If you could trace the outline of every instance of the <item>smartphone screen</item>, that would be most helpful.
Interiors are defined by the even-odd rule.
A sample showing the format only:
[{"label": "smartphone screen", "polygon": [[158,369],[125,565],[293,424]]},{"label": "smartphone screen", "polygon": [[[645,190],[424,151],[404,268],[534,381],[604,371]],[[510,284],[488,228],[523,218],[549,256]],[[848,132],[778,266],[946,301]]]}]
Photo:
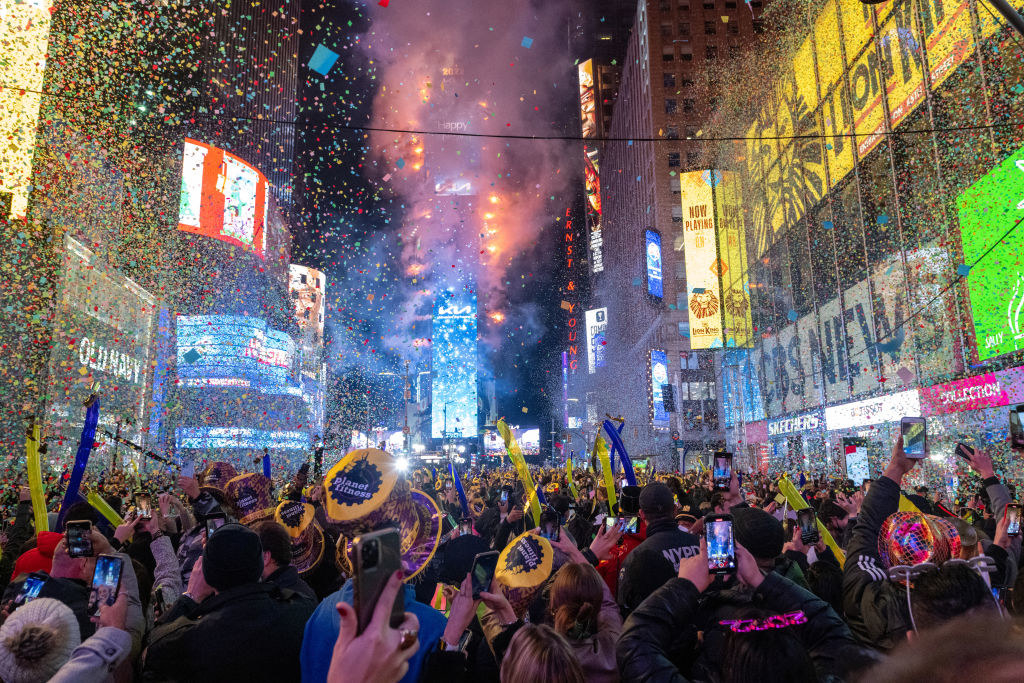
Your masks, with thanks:
[{"label": "smartphone screen", "polygon": [[[402,568],[401,561],[400,533],[395,529],[389,528],[360,536],[353,540],[354,568],[354,583],[353,606],[357,615],[359,633],[363,632],[370,622],[381,593],[392,574]],[[399,590],[393,603],[390,618],[390,627],[397,628],[404,620],[404,590]]]},{"label": "smartphone screen", "polygon": [[89,613],[98,616],[100,608],[103,604],[111,605],[116,601],[120,582],[123,560],[119,557],[111,555],[100,555],[97,559],[92,582],[92,589],[89,601]]},{"label": "smartphone screen", "polygon": [[152,518],[151,500],[150,496],[147,494],[140,494],[136,496],[136,507],[140,518],[148,519]]},{"label": "smartphone screen", "polygon": [[47,576],[33,573],[27,576],[15,601],[16,604],[24,604],[40,596],[41,588],[45,585]]},{"label": "smartphone screen", "polygon": [[66,544],[69,557],[74,558],[87,557],[91,557],[94,553],[91,536],[92,524],[88,521],[76,521],[66,523]]},{"label": "smartphone screen", "polygon": [[476,600],[480,598],[480,592],[489,592],[494,575],[500,551],[492,551],[479,554],[475,556],[471,572],[473,599]]},{"label": "smartphone screen", "polygon": [[554,511],[549,509],[544,511],[541,515],[540,520],[540,535],[545,538],[556,541],[560,540],[560,530],[559,515]]},{"label": "smartphone screen", "polygon": [[1021,526],[1022,506],[1019,504],[1009,504],[1006,508],[1006,514],[1008,519],[1007,534],[1011,536],[1016,536],[1021,534]]},{"label": "smartphone screen", "polygon": [[816,523],[816,516],[814,510],[810,508],[804,508],[796,512],[797,516],[797,520],[800,530],[802,543],[809,544],[817,543],[819,539],[819,534]]},{"label": "smartphone screen", "polygon": [[222,514],[217,515],[211,515],[206,518],[206,527],[207,539],[218,529],[223,526],[226,522],[225,516]]},{"label": "smartphone screen", "polygon": [[714,515],[707,518],[705,523],[707,543],[708,563],[708,569],[710,573],[719,574],[733,574],[736,569],[736,561],[732,522],[731,515]]},{"label": "smartphone screen", "polygon": [[460,536],[473,534],[473,523],[471,519],[463,519],[459,525],[459,534]]},{"label": "smartphone screen", "polygon": [[624,533],[636,533],[638,525],[639,517],[634,516],[627,521],[624,526]]},{"label": "smartphone screen", "polygon": [[904,454],[907,458],[918,459],[925,457],[927,453],[926,432],[925,422],[923,418],[918,418],[904,417],[901,421],[901,429],[903,441],[903,448]]},{"label": "smartphone screen", "polygon": [[1015,449],[1024,449],[1024,405],[1017,405],[1009,410],[1010,434],[1011,447]]},{"label": "smartphone screen", "polygon": [[194,478],[195,474],[195,463],[192,461],[187,461],[182,464],[181,469],[181,476],[189,478]]},{"label": "smartphone screen", "polygon": [[714,454],[713,473],[714,490],[723,491],[728,491],[731,485],[732,471],[732,454],[725,451],[719,451]]},{"label": "smartphone screen", "polygon": [[508,491],[506,490],[501,490],[500,500],[502,504],[507,504],[508,500]]},{"label": "smartphone screen", "polygon": [[604,522],[605,525],[609,530],[615,528],[618,523],[618,518],[613,516],[606,516]]}]

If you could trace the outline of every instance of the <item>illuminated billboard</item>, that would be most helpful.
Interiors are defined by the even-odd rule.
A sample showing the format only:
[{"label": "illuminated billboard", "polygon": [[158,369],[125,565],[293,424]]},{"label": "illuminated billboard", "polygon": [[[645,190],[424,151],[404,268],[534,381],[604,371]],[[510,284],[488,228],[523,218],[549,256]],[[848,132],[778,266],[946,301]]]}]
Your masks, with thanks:
[{"label": "illuminated billboard", "polygon": [[703,349],[721,347],[723,343],[722,326],[720,277],[721,265],[718,258],[716,233],[714,219],[712,188],[713,183],[721,179],[720,173],[705,170],[680,174],[683,227],[683,243],[690,327],[690,344],[692,349]]},{"label": "illuminated billboard", "polygon": [[746,237],[743,216],[742,193],[739,177],[732,172],[721,171],[719,180],[714,188],[715,228],[719,252],[719,269],[721,273],[722,310],[724,321],[724,345],[729,348],[741,348],[750,346],[753,341],[751,306],[747,260]]},{"label": "illuminated billboard", "polygon": [[647,283],[648,287],[648,293],[659,298],[663,297],[663,287],[661,237],[658,232],[649,229],[645,231]]},{"label": "illuminated billboard", "polygon": [[49,366],[51,380],[47,409],[48,428],[61,441],[59,446],[74,447],[84,421],[84,402],[93,392],[102,396],[100,428],[115,431],[120,424],[122,437],[140,445],[144,444],[148,395],[151,375],[150,350],[155,331],[156,299],[136,283],[108,266],[90,250],[73,238],[66,236],[58,300],[54,322],[54,336]]},{"label": "illuminated billboard", "polygon": [[477,302],[475,293],[466,289],[457,292],[450,288],[441,292],[435,301],[433,310],[432,355],[432,391],[431,406],[432,438],[471,438],[477,435]]},{"label": "illuminated billboard", "polygon": [[216,315],[186,316],[178,315],[177,320],[177,372],[179,385],[190,387],[225,387],[254,388],[265,394],[288,394],[301,395],[297,370],[295,343],[288,334],[269,328],[263,319],[247,316]]},{"label": "illuminated billboard", "polygon": [[289,264],[289,291],[295,306],[295,318],[301,330],[305,333],[313,335],[315,341],[322,341],[324,330],[324,303],[326,280],[322,272],[312,268],[295,264]]},{"label": "illuminated billboard", "polygon": [[29,192],[32,185],[32,168],[49,39],[52,7],[50,0],[33,0],[24,2],[4,2],[0,14],[0,48],[3,54],[0,64],[0,136],[4,143],[0,146],[0,207],[4,204],[4,195],[10,196],[11,216],[22,219],[26,216]]},{"label": "illuminated billboard", "polygon": [[237,427],[178,427],[175,434],[176,449],[181,450],[212,450],[241,449],[257,451],[267,448],[271,450],[306,450],[310,447],[311,439],[308,433],[300,431],[276,431]]},{"label": "illuminated billboard", "polygon": [[1018,150],[964,191],[957,199],[961,235],[965,264],[970,267],[967,279],[978,359],[982,361],[1024,348],[1024,233],[1020,229],[1006,234],[1007,230],[1024,220],[1024,148]]},{"label": "illuminated billboard", "polygon": [[580,104],[582,137],[587,138],[595,137],[597,133],[597,126],[593,61],[589,59],[578,65],[578,72],[580,95]]},{"label": "illuminated billboard", "polygon": [[589,228],[588,246],[589,250],[591,273],[596,274],[604,271],[603,258],[602,211],[600,178],[599,153],[597,149],[585,147],[585,188],[587,200],[587,211],[586,215]]},{"label": "illuminated billboard", "polygon": [[665,409],[663,386],[669,384],[667,353],[663,350],[653,348],[650,352],[650,380],[652,401],[651,406],[652,424],[656,427],[669,427],[669,416]]},{"label": "illuminated billboard", "polygon": [[597,308],[585,311],[585,320],[588,367],[589,374],[595,374],[596,368],[605,366],[605,334],[607,327],[607,307]]},{"label": "illuminated billboard", "polygon": [[184,144],[181,191],[179,210],[179,229],[233,244],[264,258],[265,251],[266,217],[268,205],[269,184],[265,176],[256,168],[224,150],[192,140],[186,139]]}]

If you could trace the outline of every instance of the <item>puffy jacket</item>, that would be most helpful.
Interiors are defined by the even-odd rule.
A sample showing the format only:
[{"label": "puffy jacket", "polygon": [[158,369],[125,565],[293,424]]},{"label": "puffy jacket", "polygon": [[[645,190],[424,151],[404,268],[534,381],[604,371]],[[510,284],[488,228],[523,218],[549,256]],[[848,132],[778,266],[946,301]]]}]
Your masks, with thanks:
[{"label": "puffy jacket", "polygon": [[[627,619],[617,647],[617,660],[623,681],[671,681],[681,683],[692,677],[696,680],[715,680],[724,651],[725,635],[720,623],[747,606],[754,606],[778,614],[803,611],[806,623],[790,627],[806,647],[820,675],[826,676],[843,668],[839,658],[856,645],[848,628],[836,612],[824,601],[772,571],[752,594],[737,590],[710,593],[702,600],[695,586],[686,579],[674,578],[653,593]],[[704,632],[703,642],[698,641],[698,631]]]},{"label": "puffy jacket", "polygon": [[645,538],[626,558],[620,572],[617,599],[624,614],[628,614],[658,588],[678,574],[680,559],[699,554],[699,541],[696,536],[679,529],[674,519],[656,521],[648,525]]},{"label": "puffy jacket", "polygon": [[647,531],[644,523],[641,519],[638,524],[637,532],[623,534],[618,545],[611,550],[608,559],[601,561],[597,567],[597,571],[601,575],[613,596],[618,595],[619,581],[619,576],[622,570],[626,557],[645,540]]}]

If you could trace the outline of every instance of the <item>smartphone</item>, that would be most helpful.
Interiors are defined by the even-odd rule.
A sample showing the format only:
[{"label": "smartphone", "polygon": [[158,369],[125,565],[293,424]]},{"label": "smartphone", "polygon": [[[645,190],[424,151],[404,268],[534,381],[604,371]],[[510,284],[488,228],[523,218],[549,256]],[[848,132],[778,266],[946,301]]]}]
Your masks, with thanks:
[{"label": "smartphone", "polygon": [[65,532],[66,544],[69,557],[73,558],[90,557],[94,554],[93,546],[91,538],[92,524],[88,521],[73,521],[67,523]]},{"label": "smartphone", "polygon": [[816,522],[816,514],[812,508],[804,508],[796,511],[797,519],[797,523],[800,529],[801,539],[804,544],[813,544],[817,543],[820,537]]},{"label": "smartphone", "polygon": [[713,487],[715,491],[726,491],[730,490],[732,474],[732,461],[733,457],[732,453],[725,451],[719,451],[714,454],[713,471]]},{"label": "smartphone", "polygon": [[472,519],[465,518],[460,521],[459,525],[459,529],[458,536],[473,535],[473,523]]},{"label": "smartphone", "polygon": [[181,467],[181,476],[189,478],[195,478],[195,463],[192,461],[184,461]]},{"label": "smartphone", "polygon": [[957,456],[963,459],[969,463],[971,463],[971,457],[973,449],[962,443],[957,443],[954,452]]},{"label": "smartphone", "polygon": [[735,574],[737,568],[732,516],[728,514],[709,515],[705,520],[709,574],[730,575]]},{"label": "smartphone", "polygon": [[453,485],[454,484],[450,481],[446,481],[445,484],[445,489],[451,489]]},{"label": "smartphone", "polygon": [[116,601],[120,584],[123,561],[121,557],[113,555],[98,555],[92,581],[88,610],[91,615],[95,616],[99,614],[100,608],[103,604],[110,606]]},{"label": "smartphone", "polygon": [[558,513],[550,509],[546,509],[541,513],[539,527],[541,536],[550,540],[560,541],[560,521]]},{"label": "smartphone", "polygon": [[23,583],[19,592],[14,601],[16,605],[24,604],[38,597],[49,576],[45,574],[37,572],[33,572],[27,576]]},{"label": "smartphone", "polygon": [[158,585],[154,590],[153,594],[154,614],[157,619],[167,611],[167,606],[162,587]]},{"label": "smartphone", "polygon": [[625,524],[623,528],[624,533],[631,533],[635,534],[637,530],[639,518],[635,516],[629,519]]},{"label": "smartphone", "polygon": [[226,523],[226,519],[224,513],[214,513],[207,516],[205,520],[207,539],[209,539],[215,531],[221,527]]},{"label": "smartphone", "polygon": [[[353,604],[358,620],[357,630],[361,634],[372,620],[375,607],[385,586],[392,574],[402,568],[401,561],[400,535],[396,529],[388,528],[356,537],[353,542],[354,590]],[[400,589],[391,608],[390,626],[395,629],[404,622],[404,591]]]},{"label": "smartphone", "polygon": [[618,518],[613,516],[606,516],[604,520],[604,525],[605,523],[606,528],[610,530],[615,528],[618,523]]},{"label": "smartphone", "polygon": [[475,556],[471,571],[471,576],[473,596],[473,600],[479,600],[481,592],[489,592],[494,575],[500,551],[491,551],[478,554]]},{"label": "smartphone", "polygon": [[926,457],[928,449],[927,450],[926,428],[924,418],[904,417],[901,421],[901,432],[903,440],[903,452],[906,457],[912,459],[921,459]]},{"label": "smartphone", "polygon": [[500,497],[500,501],[503,505],[508,503],[508,491],[503,489],[501,492]]},{"label": "smartphone", "polygon": [[151,498],[149,494],[138,494],[135,499],[138,516],[143,519],[151,519],[152,515]]},{"label": "smartphone", "polygon": [[1011,408],[1009,413],[1010,429],[1010,442],[1011,448],[1020,450],[1024,449],[1024,403]]},{"label": "smartphone", "polygon": [[1017,503],[1012,503],[1007,505],[1005,514],[1008,520],[1007,535],[1012,536],[1018,536],[1021,532],[1021,527],[1022,505]]}]

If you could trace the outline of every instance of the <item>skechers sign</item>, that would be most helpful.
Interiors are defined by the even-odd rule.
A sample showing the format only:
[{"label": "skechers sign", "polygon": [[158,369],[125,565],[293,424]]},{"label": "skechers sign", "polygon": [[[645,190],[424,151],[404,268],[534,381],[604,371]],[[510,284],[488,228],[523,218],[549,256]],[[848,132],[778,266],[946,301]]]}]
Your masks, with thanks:
[{"label": "skechers sign", "polygon": [[815,412],[783,419],[775,420],[768,422],[767,430],[770,437],[816,430],[823,427],[823,418],[821,412]]}]

